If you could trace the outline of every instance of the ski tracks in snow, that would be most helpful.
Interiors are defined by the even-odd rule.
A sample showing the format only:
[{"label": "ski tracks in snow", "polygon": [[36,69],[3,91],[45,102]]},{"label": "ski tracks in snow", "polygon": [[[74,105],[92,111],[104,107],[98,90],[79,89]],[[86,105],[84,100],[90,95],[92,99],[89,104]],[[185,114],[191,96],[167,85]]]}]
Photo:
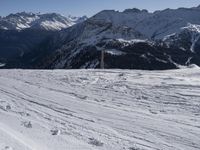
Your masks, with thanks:
[{"label": "ski tracks in snow", "polygon": [[[6,131],[2,126],[11,123],[0,118],[0,134],[4,134],[29,149],[33,150],[34,148],[38,150],[45,146],[50,150],[53,149],[76,149],[129,150],[141,149],[148,150],[200,150],[200,94],[200,80],[199,78],[200,72],[197,68],[168,71],[154,71],[106,70],[70,70],[66,71],[62,70],[49,71],[15,70],[1,70],[0,75],[0,117],[9,117],[17,126],[12,125]],[[13,148],[6,145],[2,148]],[[14,149],[20,146],[16,144]],[[40,140],[36,139],[40,136]],[[20,133],[17,132],[20,128]]]}]

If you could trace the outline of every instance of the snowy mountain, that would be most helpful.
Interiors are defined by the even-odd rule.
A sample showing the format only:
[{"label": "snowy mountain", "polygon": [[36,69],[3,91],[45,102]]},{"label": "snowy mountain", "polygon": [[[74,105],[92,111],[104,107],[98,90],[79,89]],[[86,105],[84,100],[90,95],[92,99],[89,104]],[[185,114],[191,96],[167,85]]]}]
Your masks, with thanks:
[{"label": "snowy mountain", "polygon": [[[200,10],[198,6],[194,8],[181,8],[173,10],[171,9],[150,13],[146,10],[132,9],[128,9],[122,12],[111,10],[106,10],[99,13],[85,21],[66,30],[61,32],[53,40],[46,43],[46,46],[54,52],[41,60],[37,60],[38,64],[35,67],[39,66],[43,68],[99,68],[100,66],[101,50],[105,50],[105,64],[106,68],[141,69],[148,69],[152,70],[157,69],[170,69],[177,68],[194,63],[200,66],[200,53],[198,53],[198,49],[200,49],[199,40],[199,30],[200,18],[199,20]],[[53,42],[54,46],[48,47],[48,45]]]},{"label": "snowy mountain", "polygon": [[200,150],[200,113],[199,109],[200,85],[200,69],[194,66],[191,68],[186,68],[178,70],[159,71],[119,70],[51,70],[47,71],[41,70],[0,70],[0,149],[3,150]]},{"label": "snowy mountain", "polygon": [[[0,63],[5,64],[0,66],[1,67],[2,66],[7,68],[14,67],[20,68],[29,66],[26,63],[27,60],[23,59],[23,55],[24,56],[30,53],[35,53],[35,49],[42,45],[40,43],[46,40],[47,38],[52,37],[59,31],[62,29],[64,29],[74,25],[74,24],[83,22],[88,17],[73,17],[71,16],[67,17],[54,13],[42,14],[38,14],[22,12],[22,13],[11,14],[5,17],[1,18],[0,19]],[[31,58],[31,60],[35,58]]]},{"label": "snowy mountain", "polygon": [[71,16],[65,17],[59,14],[54,13],[42,14],[38,14],[22,12],[22,13],[11,14],[5,17],[1,18],[0,19],[0,29],[9,30],[21,30],[29,28],[33,29],[37,28],[35,29],[55,30],[59,30],[67,28],[75,24],[85,20],[88,18],[86,17],[73,17]]},{"label": "snowy mountain", "polygon": [[151,13],[146,10],[140,10],[135,8],[133,9],[128,9],[122,12],[111,10],[102,11],[93,17],[91,18],[97,22],[108,23],[112,23],[113,26],[125,26],[131,28],[133,28],[143,34],[152,39],[161,39],[165,36],[178,32],[181,28],[186,26],[189,24],[187,23],[194,24],[200,24],[200,18],[198,17],[200,14],[200,7],[196,7],[192,8],[186,8],[172,9],[168,9],[161,11],[156,11],[153,13]]},{"label": "snowy mountain", "polygon": [[184,50],[185,51],[189,50],[194,53],[199,53],[200,39],[200,25],[191,24],[189,23],[186,27],[182,27],[180,31],[171,35],[167,36],[163,39],[164,42],[171,46],[178,47]]},{"label": "snowy mountain", "polygon": [[[151,13],[146,10],[140,10],[136,8],[131,9],[127,9],[122,12],[111,10],[105,10],[84,21],[83,20],[69,28],[62,30],[43,40],[33,48],[30,53],[28,53],[19,59],[20,63],[29,68],[55,68],[59,69],[68,68],[100,68],[101,51],[105,50],[105,67],[108,68],[135,69],[148,69],[152,70],[159,69],[170,69],[179,68],[183,66],[193,64],[200,65],[200,40],[199,42],[200,32],[200,7],[189,8],[168,9]],[[39,23],[32,26],[32,29],[38,28],[47,29],[58,28],[54,25],[50,26],[52,18],[46,17],[50,14],[46,14],[45,18],[46,22],[40,16]],[[55,20],[62,22],[62,16],[52,15]],[[78,20],[80,19],[69,17],[73,20]],[[9,66],[13,67],[13,63]],[[0,60],[4,64],[6,63]]]}]

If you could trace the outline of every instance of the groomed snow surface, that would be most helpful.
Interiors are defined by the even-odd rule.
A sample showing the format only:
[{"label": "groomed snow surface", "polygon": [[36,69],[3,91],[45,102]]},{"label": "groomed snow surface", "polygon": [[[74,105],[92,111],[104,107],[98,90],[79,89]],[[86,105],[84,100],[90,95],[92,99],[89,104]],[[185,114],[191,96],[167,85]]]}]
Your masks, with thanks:
[{"label": "groomed snow surface", "polygon": [[119,70],[56,70],[52,71],[32,70],[0,70],[0,150],[200,150],[200,69],[195,67],[185,69],[165,71],[141,71]]}]

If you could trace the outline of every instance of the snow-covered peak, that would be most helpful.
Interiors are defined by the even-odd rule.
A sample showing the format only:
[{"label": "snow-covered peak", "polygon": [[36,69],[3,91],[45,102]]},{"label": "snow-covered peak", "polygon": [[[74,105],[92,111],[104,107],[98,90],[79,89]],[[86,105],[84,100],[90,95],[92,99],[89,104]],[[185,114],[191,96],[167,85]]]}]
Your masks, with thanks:
[{"label": "snow-covered peak", "polygon": [[173,33],[177,33],[183,27],[187,26],[188,23],[195,24],[200,24],[200,11],[199,7],[194,7],[190,8],[168,9],[167,9],[159,11],[155,11],[154,13],[149,12],[146,10],[142,10],[135,8],[131,9],[127,9],[122,12],[117,11],[113,10],[106,10],[102,11],[96,15],[89,19],[91,20],[95,23],[102,23],[100,24],[110,23],[114,26],[124,26],[135,29],[136,30],[140,32],[144,35],[152,39],[161,39],[164,37]]},{"label": "snow-covered peak", "polygon": [[22,30],[28,28],[33,28],[49,30],[60,30],[71,26],[77,23],[79,23],[87,19],[87,17],[66,17],[56,13],[52,13],[42,14],[38,13],[34,14],[35,13],[20,12],[22,13],[11,14],[7,16],[0,19],[0,29],[15,30]]},{"label": "snow-covered peak", "polygon": [[192,8],[186,8],[172,9],[168,9],[161,11],[154,12],[153,15],[148,18],[137,24],[136,29],[137,30],[148,36],[150,38],[158,39],[162,39],[164,36],[179,32],[181,28],[186,26],[189,24],[187,23],[196,24],[200,24],[200,17],[199,19],[200,13],[200,9],[196,9],[198,8],[196,7]]},{"label": "snow-covered peak", "polygon": [[78,23],[82,22],[88,19],[87,16],[77,17],[69,15],[68,18],[68,20],[72,21],[70,22]]}]

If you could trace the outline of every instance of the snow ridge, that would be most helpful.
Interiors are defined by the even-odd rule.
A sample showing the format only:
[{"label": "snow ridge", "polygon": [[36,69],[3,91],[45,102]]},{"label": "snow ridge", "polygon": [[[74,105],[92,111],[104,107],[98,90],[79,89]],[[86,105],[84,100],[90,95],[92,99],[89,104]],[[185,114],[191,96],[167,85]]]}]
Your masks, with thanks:
[{"label": "snow ridge", "polygon": [[1,18],[0,19],[0,29],[9,30],[21,30],[29,28],[39,28],[47,30],[59,30],[67,28],[77,23],[79,23],[86,20],[87,18],[86,16],[80,17],[76,17],[70,16],[66,17],[56,13],[52,13],[42,14],[38,13],[34,14],[35,13],[20,12],[22,13],[11,14],[5,17]]}]

